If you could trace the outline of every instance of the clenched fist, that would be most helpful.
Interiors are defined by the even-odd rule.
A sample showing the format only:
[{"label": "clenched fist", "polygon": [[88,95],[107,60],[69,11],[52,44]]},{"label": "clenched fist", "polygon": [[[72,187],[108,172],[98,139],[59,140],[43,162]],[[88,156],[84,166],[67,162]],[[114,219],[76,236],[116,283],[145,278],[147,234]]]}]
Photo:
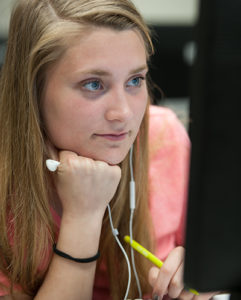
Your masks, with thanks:
[{"label": "clenched fist", "polygon": [[100,161],[95,161],[89,158],[86,158],[69,151],[60,151],[59,156],[60,164],[54,176],[55,185],[63,207],[63,215],[71,216],[71,218],[75,218],[86,217],[96,215],[103,216],[106,207],[113,197],[117,189],[121,176],[121,170],[119,166],[111,166],[104,162]]}]

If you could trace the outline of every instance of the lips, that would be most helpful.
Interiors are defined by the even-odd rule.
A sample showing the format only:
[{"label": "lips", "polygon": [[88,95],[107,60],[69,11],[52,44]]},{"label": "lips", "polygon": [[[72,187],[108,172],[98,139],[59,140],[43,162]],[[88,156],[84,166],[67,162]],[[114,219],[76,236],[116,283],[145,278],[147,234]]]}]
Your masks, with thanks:
[{"label": "lips", "polygon": [[123,132],[125,133],[116,134],[116,133],[100,134],[94,134],[98,137],[109,140],[114,141],[121,141],[125,139],[128,135],[128,132]]}]

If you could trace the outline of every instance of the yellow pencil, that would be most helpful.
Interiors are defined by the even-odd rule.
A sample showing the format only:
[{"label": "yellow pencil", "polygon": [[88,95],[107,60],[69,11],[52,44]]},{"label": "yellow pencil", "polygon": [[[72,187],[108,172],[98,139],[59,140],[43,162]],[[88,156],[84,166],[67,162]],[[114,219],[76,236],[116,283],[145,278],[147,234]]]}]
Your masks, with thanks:
[{"label": "yellow pencil", "polygon": [[[161,268],[163,264],[163,262],[154,255],[151,252],[144,248],[144,247],[134,240],[133,239],[131,243],[130,236],[125,235],[127,236],[124,237],[125,242],[126,242],[134,249],[145,257],[153,263],[158,267]],[[200,295],[199,294],[196,290],[192,289],[189,289],[190,292],[196,295]]]}]

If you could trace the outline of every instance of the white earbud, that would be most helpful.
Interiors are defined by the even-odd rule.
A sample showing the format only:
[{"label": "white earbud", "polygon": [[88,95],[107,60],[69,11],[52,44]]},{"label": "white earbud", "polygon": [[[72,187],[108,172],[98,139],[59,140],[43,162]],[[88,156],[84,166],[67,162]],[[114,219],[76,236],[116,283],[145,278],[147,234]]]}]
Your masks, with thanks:
[{"label": "white earbud", "polygon": [[54,172],[56,171],[58,166],[59,166],[60,162],[59,162],[55,160],[50,159],[46,160],[46,165],[49,170],[49,171]]}]

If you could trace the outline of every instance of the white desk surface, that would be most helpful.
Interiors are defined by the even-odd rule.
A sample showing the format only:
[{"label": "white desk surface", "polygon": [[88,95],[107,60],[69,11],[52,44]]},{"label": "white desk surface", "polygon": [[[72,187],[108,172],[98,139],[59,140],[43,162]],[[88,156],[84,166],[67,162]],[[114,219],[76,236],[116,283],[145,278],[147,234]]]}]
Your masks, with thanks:
[{"label": "white desk surface", "polygon": [[230,294],[225,294],[221,295],[218,295],[214,297],[213,296],[213,300],[229,300],[230,298]]}]

